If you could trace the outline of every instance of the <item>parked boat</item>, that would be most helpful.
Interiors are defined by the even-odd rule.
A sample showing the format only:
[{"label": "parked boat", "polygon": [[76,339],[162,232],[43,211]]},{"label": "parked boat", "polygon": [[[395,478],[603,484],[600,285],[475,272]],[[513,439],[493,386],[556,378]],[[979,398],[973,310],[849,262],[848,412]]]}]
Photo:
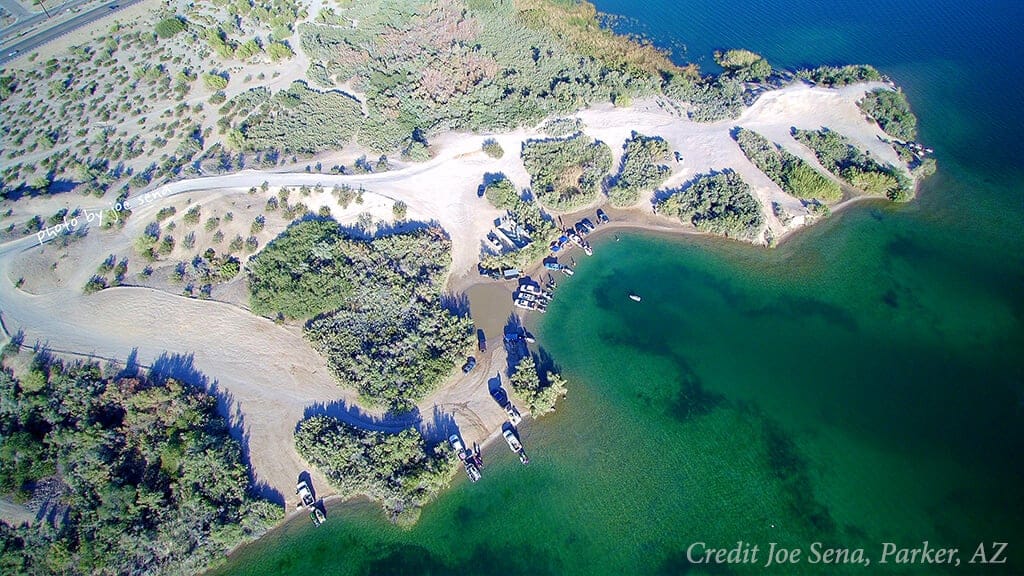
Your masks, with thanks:
[{"label": "parked boat", "polygon": [[323,511],[318,507],[314,507],[310,513],[310,517],[315,527],[318,527],[326,521],[326,517]]},{"label": "parked boat", "polygon": [[524,448],[521,443],[511,428],[506,428],[503,432],[503,436],[512,451],[517,453]]},{"label": "parked boat", "polygon": [[465,453],[465,447],[460,438],[457,434],[452,434],[449,438],[449,443],[460,459],[465,459],[464,451]]},{"label": "parked boat", "polygon": [[503,429],[503,436],[512,451],[517,454],[520,460],[524,465],[529,464],[529,459],[520,441],[515,432],[514,428],[510,426]]},{"label": "parked boat", "polygon": [[609,222],[609,218],[605,212],[601,209],[598,209],[596,212],[597,218],[600,224],[601,223],[605,223]]},{"label": "parked boat", "polygon": [[542,293],[540,286],[532,283],[525,283],[521,284],[519,288],[520,292],[537,295]]},{"label": "parked boat", "polygon": [[471,482],[476,482],[481,479],[482,475],[479,469],[470,461],[466,460],[464,462],[467,475]]},{"label": "parked boat", "polygon": [[307,507],[311,507],[314,505],[315,501],[312,491],[309,485],[306,481],[302,480],[297,483],[297,487],[296,494],[298,494],[300,498],[299,508]]},{"label": "parked boat", "polygon": [[511,402],[507,402],[504,406],[505,411],[508,417],[509,422],[514,426],[518,425],[522,419],[521,415],[518,410]]},{"label": "parked boat", "polygon": [[568,266],[563,265],[560,270],[567,276],[572,276],[575,272]]},{"label": "parked boat", "polygon": [[629,298],[634,301],[639,302],[641,301],[641,297],[638,295],[633,293],[629,293]]},{"label": "parked boat", "polygon": [[593,251],[591,246],[589,242],[582,242],[582,247],[586,255],[590,256],[593,255]]}]

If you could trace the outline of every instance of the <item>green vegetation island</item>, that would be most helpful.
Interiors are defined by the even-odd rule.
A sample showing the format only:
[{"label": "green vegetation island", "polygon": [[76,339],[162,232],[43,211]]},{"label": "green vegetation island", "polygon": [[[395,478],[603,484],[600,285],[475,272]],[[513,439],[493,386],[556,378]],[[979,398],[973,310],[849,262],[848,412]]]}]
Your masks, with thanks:
[{"label": "green vegetation island", "polygon": [[422,508],[460,476],[509,420],[550,413],[571,386],[529,335],[530,318],[551,295],[531,280],[543,266],[570,274],[574,248],[564,240],[574,223],[610,214],[611,223],[595,233],[627,227],[675,233],[707,233],[768,246],[854,200],[908,201],[936,164],[916,138],[916,120],[903,93],[868,65],[781,71],[753,51],[727,50],[714,55],[723,72],[707,76],[650,45],[603,29],[592,4],[565,0],[375,0],[325,5],[316,12],[292,0],[200,3],[144,0],[9,62],[0,75],[0,199],[0,285],[6,366],[0,376],[0,534],[5,574],[198,574],[287,515],[296,502],[297,477],[306,472],[319,500],[369,496],[399,526],[415,523]]}]

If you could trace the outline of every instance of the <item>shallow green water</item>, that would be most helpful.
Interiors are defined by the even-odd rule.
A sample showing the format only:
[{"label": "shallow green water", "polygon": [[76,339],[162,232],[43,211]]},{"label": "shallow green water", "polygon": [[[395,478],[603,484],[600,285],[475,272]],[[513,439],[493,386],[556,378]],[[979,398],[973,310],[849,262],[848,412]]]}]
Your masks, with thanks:
[{"label": "shallow green water", "polygon": [[[707,238],[662,239],[622,233],[619,243],[605,238],[562,286],[537,335],[573,385],[558,412],[522,430],[534,463],[524,469],[501,445],[487,454],[486,477],[474,486],[460,479],[407,533],[388,525],[374,504],[336,506],[326,526],[316,530],[301,520],[236,554],[224,574],[601,574],[762,573],[758,566],[688,566],[684,550],[695,540],[728,547],[741,540],[763,547],[769,542],[806,549],[814,540],[837,547],[864,547],[872,566],[839,566],[839,573],[1024,573],[1024,241],[1019,95],[1024,79],[1013,59],[1024,52],[1013,22],[1020,22],[1021,4],[990,1],[982,10],[951,1],[859,2],[856,9],[813,0],[729,3],[728,17],[720,3],[630,3],[610,0],[597,3],[604,11],[632,11],[632,24],[666,46],[686,42],[690,57],[720,47],[749,46],[785,67],[808,62],[872,62],[905,86],[922,123],[922,139],[938,151],[940,170],[911,205],[863,204],[800,234],[773,251]],[[922,542],[960,548],[960,568],[877,566],[882,541],[912,547]],[[1010,565],[966,565],[980,541],[1009,541]],[[832,573],[831,568],[804,562],[773,573]],[[641,304],[625,298],[631,290],[644,296]]]}]

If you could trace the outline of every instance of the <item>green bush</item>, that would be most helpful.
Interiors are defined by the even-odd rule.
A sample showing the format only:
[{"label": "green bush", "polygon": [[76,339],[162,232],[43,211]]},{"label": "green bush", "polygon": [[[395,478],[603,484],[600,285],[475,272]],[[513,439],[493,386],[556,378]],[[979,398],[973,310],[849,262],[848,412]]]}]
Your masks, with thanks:
[{"label": "green bush", "polygon": [[341,497],[363,495],[380,502],[393,521],[398,521],[400,516],[425,505],[449,484],[456,470],[457,462],[445,443],[429,449],[418,431],[412,428],[393,434],[366,430],[326,416],[315,416],[301,421],[295,435],[296,448],[300,454],[323,474]]},{"label": "green bush", "polygon": [[663,183],[671,173],[669,167],[660,163],[668,160],[669,150],[668,142],[659,137],[649,137],[633,132],[631,138],[627,140],[619,171],[614,177],[608,192],[609,201],[615,206],[624,207],[634,205],[639,198],[640,192],[653,190]]},{"label": "green bush", "polygon": [[824,66],[809,70],[802,70],[797,73],[798,76],[814,83],[830,87],[841,86],[862,82],[875,81],[880,81],[884,78],[876,69],[869,65],[847,65],[842,67]]},{"label": "green bush", "polygon": [[173,574],[202,573],[237,545],[260,534],[283,515],[280,508],[252,496],[240,445],[230,437],[225,420],[217,414],[217,398],[173,380],[152,380],[142,377],[105,377],[100,365],[37,360],[29,378],[19,384],[8,369],[0,372],[0,404],[9,407],[0,412],[0,494],[27,497],[36,486],[59,485],[60,529],[54,529],[47,521],[13,527],[0,521],[0,547],[5,574]]},{"label": "green bush", "polygon": [[583,130],[583,122],[578,118],[556,118],[546,121],[540,128],[541,131],[550,136],[560,138],[571,136],[580,132]]},{"label": "green bush", "polygon": [[825,128],[815,131],[794,129],[792,131],[795,139],[813,151],[823,166],[855,187],[869,194],[884,196],[894,201],[907,201],[913,196],[912,183],[902,172],[890,165],[882,165],[852,144],[846,137]]},{"label": "green bush", "polygon": [[242,146],[248,150],[282,150],[286,152],[312,153],[326,149],[339,149],[351,141],[362,121],[362,113],[358,102],[349,95],[339,91],[319,92],[300,82],[294,82],[289,89],[279,92],[258,112],[245,119],[239,127],[243,137]]},{"label": "green bush", "polygon": [[203,75],[203,81],[205,86],[209,89],[215,91],[223,90],[228,85],[228,80],[220,75],[207,73]]},{"label": "green bush", "polygon": [[271,59],[276,62],[283,59],[287,59],[293,57],[294,53],[288,45],[281,42],[270,42],[267,47],[267,52]]},{"label": "green bush", "polygon": [[470,344],[470,321],[452,314],[442,306],[440,292],[448,265],[450,242],[436,229],[382,237],[369,242],[348,238],[332,220],[310,220],[293,225],[249,262],[250,305],[253,313],[307,319],[305,334],[315,348],[323,354],[340,382],[359,391],[369,403],[405,410],[447,376]]},{"label": "green bush", "polygon": [[737,238],[753,238],[765,222],[759,202],[752,194],[748,185],[734,171],[701,176],[694,180],[689,186],[673,191],[656,206],[656,211],[662,214],[677,217],[683,222],[691,223],[700,230]]},{"label": "green bush", "polygon": [[526,169],[531,176],[531,185],[539,201],[546,206],[556,210],[571,210],[587,205],[595,200],[600,186],[612,163],[611,150],[603,143],[580,134],[566,139],[527,140],[523,143],[521,155]]},{"label": "green bush", "polygon": [[492,138],[487,138],[482,144],[482,150],[489,156],[496,159],[501,158],[504,154],[504,150],[498,142]]},{"label": "green bush", "polygon": [[170,38],[186,29],[183,20],[177,17],[163,19],[155,25],[154,31],[159,38],[165,39]]},{"label": "green bush", "polygon": [[524,401],[529,411],[535,418],[554,411],[558,398],[565,396],[567,392],[565,381],[557,373],[547,372],[547,383],[542,383],[535,361],[532,356],[527,356],[519,361],[509,379],[509,385],[512,391]]},{"label": "green bush", "polygon": [[796,197],[804,199],[815,199],[827,202],[835,201],[841,198],[841,190],[838,184],[818,172],[800,158],[790,153],[753,131],[737,127],[733,132],[733,136],[746,157],[784,191]]},{"label": "green bush", "polygon": [[894,138],[906,142],[915,140],[917,133],[917,119],[911,111],[907,99],[902,91],[883,89],[872,90],[858,104],[862,111],[877,122],[882,130]]},{"label": "green bush", "polygon": [[669,97],[687,104],[687,116],[695,122],[713,122],[725,119],[738,117],[744,108],[742,83],[736,78],[720,77],[716,79],[702,80],[683,75],[674,77],[665,85],[664,92]]},{"label": "green bush", "polygon": [[763,81],[771,75],[772,71],[771,65],[759,54],[744,49],[735,49],[722,52],[716,51],[714,56],[716,61],[725,71],[729,75],[741,81]]}]

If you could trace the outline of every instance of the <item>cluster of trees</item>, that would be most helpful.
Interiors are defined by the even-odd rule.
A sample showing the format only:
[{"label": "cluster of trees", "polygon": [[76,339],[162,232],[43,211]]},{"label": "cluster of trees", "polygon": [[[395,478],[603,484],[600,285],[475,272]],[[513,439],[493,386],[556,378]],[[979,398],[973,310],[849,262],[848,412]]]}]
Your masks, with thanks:
[{"label": "cluster of trees", "polygon": [[428,448],[419,432],[410,428],[394,434],[366,430],[326,416],[315,416],[300,422],[294,438],[298,452],[329,479],[331,484],[342,496],[365,495],[380,502],[393,521],[405,526],[415,523],[419,516],[420,508],[431,500],[449,484],[457,467],[457,461],[446,444]]},{"label": "cluster of trees", "polygon": [[701,79],[686,75],[677,75],[666,82],[663,88],[664,94],[670,98],[686,103],[686,112],[688,117],[695,122],[713,122],[725,119],[738,117],[744,108],[744,85],[739,79],[726,75]]},{"label": "cluster of trees", "polygon": [[[443,1],[421,8],[374,2],[348,3],[299,29],[302,46],[329,82],[353,80],[365,88],[368,115],[359,140],[372,149],[385,151],[404,148],[417,129],[429,135],[446,130],[505,130],[536,122],[546,116],[572,112],[590,103],[658,92],[662,71],[679,71],[665,56],[649,46],[640,46],[601,28],[592,5],[534,0],[523,2],[476,2]],[[358,20],[359,27],[352,27],[349,20]]]},{"label": "cluster of trees", "polygon": [[895,167],[881,164],[852,144],[848,138],[826,128],[816,130],[800,130],[793,127],[792,132],[795,139],[811,149],[823,166],[847,182],[852,186],[869,194],[884,196],[893,201],[907,201],[913,196],[912,183],[908,177]]},{"label": "cluster of trees", "polygon": [[31,499],[45,507],[45,518],[30,526],[12,527],[0,521],[0,572],[7,574],[195,574],[217,561],[234,545],[260,534],[283,514],[279,507],[249,495],[249,482],[238,443],[229,436],[226,423],[216,412],[216,398],[176,381],[105,375],[97,364],[66,364],[37,357],[19,381],[6,368],[0,374],[0,492],[21,502]]},{"label": "cluster of trees", "polygon": [[861,110],[876,121],[884,132],[897,139],[906,142],[913,141],[917,134],[917,119],[910,109],[909,104],[903,92],[881,88],[868,92],[858,104]]},{"label": "cluster of trees", "polygon": [[751,238],[759,231],[764,222],[761,206],[751,192],[748,184],[744,182],[738,174],[732,171],[700,176],[687,186],[670,192],[669,196],[660,201],[655,208],[658,213],[677,217],[683,222],[689,222],[702,231],[738,238]]},{"label": "cluster of trees", "polygon": [[550,371],[546,372],[544,381],[541,379],[538,367],[532,355],[528,355],[519,360],[509,379],[509,385],[513,392],[526,403],[527,408],[535,418],[554,411],[557,400],[567,394],[566,383],[559,374]]},{"label": "cluster of trees", "polygon": [[798,198],[831,202],[841,199],[841,189],[837,183],[821,174],[800,158],[788,152],[761,135],[751,130],[740,128],[735,128],[732,135],[747,158],[783,190]]},{"label": "cluster of trees", "polygon": [[641,191],[653,190],[663,183],[671,173],[671,168],[659,162],[667,162],[669,155],[669,145],[663,138],[643,136],[634,131],[630,139],[626,141],[619,171],[613,178],[608,189],[608,198],[613,205],[622,207],[634,205],[638,200]]},{"label": "cluster of trees", "polygon": [[814,83],[829,87],[844,86],[861,82],[880,81],[884,79],[880,72],[870,65],[847,65],[843,66],[822,66],[812,69],[798,71],[797,76]]},{"label": "cluster of trees", "polygon": [[521,155],[525,168],[531,177],[531,185],[539,201],[547,207],[557,210],[570,210],[587,205],[595,200],[602,182],[612,165],[612,152],[603,142],[578,134],[569,138],[557,139],[528,140],[523,143]]},{"label": "cluster of trees", "polygon": [[723,68],[726,74],[741,81],[761,82],[767,79],[772,73],[772,67],[762,56],[749,50],[738,49],[724,51],[716,51],[714,55],[716,63]]},{"label": "cluster of trees", "polygon": [[[359,102],[346,93],[338,91],[319,92],[300,82],[295,82],[286,90],[280,91],[262,105],[258,111],[241,121],[236,131],[229,133],[228,140],[235,148],[249,150],[282,150],[286,152],[312,153],[326,149],[339,149],[352,141],[361,123],[362,115]],[[259,101],[261,93],[246,96],[247,100]]]},{"label": "cluster of trees", "polygon": [[488,183],[484,191],[485,196],[491,204],[498,208],[506,210],[519,226],[526,231],[532,240],[530,244],[516,251],[485,256],[479,266],[485,270],[499,271],[511,268],[525,268],[544,256],[548,249],[548,243],[556,237],[558,230],[554,222],[533,198],[524,198],[516,189],[511,181],[504,177]]},{"label": "cluster of trees", "polygon": [[450,243],[441,230],[433,228],[406,234],[397,234],[366,241],[349,238],[333,220],[310,220],[294,224],[249,262],[250,305],[253,312],[264,315],[308,319],[304,334],[325,357],[337,379],[359,391],[368,403],[397,410],[407,409],[448,375],[472,342],[471,320],[452,313],[443,305],[441,291],[450,256]]}]

